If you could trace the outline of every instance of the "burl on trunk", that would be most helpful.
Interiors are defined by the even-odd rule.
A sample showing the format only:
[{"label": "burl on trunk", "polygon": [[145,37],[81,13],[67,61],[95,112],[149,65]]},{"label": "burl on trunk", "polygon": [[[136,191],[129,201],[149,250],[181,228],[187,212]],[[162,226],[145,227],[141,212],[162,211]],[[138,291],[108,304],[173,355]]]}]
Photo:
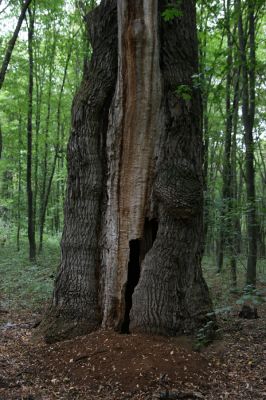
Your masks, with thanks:
[{"label": "burl on trunk", "polygon": [[208,290],[202,275],[201,262],[203,247],[202,212],[202,158],[201,103],[199,90],[193,86],[193,77],[197,72],[197,44],[194,0],[183,0],[180,4],[180,16],[168,22],[163,20],[162,13],[169,2],[154,0],[104,0],[87,18],[88,35],[93,49],[93,54],[72,107],[72,129],[68,147],[68,178],[65,208],[65,222],[61,246],[62,252],[60,268],[56,280],[52,304],[40,327],[48,342],[83,334],[101,327],[110,327],[124,332],[133,331],[171,335],[190,333],[202,324],[211,308]]}]

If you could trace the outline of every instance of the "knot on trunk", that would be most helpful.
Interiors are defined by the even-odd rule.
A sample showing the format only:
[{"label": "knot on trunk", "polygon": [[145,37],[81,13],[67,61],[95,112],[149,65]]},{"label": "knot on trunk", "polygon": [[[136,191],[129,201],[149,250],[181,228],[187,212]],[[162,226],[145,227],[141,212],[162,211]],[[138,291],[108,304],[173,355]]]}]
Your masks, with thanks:
[{"label": "knot on trunk", "polygon": [[196,173],[195,173],[187,162],[183,161],[178,163],[175,165],[167,165],[161,170],[159,172],[156,178],[154,188],[154,193],[158,200],[162,202],[167,211],[179,218],[189,218],[194,216],[200,212],[202,204],[202,185]]}]

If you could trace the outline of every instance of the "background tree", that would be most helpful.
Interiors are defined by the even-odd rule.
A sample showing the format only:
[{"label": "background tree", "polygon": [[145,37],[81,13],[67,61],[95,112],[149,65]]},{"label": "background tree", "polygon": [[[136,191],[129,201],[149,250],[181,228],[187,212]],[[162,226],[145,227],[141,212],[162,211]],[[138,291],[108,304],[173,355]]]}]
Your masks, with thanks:
[{"label": "background tree", "polygon": [[[253,2],[245,1],[241,2],[241,13],[238,2],[224,2],[224,8],[222,3],[201,1],[198,3],[199,19],[200,58],[202,66],[200,80],[206,98],[206,82],[209,82],[207,97],[207,109],[205,118],[208,122],[208,144],[205,157],[208,162],[205,197],[206,201],[205,213],[207,217],[208,233],[206,239],[206,253],[212,255],[216,253],[218,268],[220,272],[223,258],[227,266],[231,265],[231,277],[233,286],[236,285],[237,263],[241,269],[245,268],[246,258],[255,260],[254,236],[251,231],[255,234],[257,221],[248,225],[250,212],[254,217],[263,192],[256,183],[259,162],[255,161],[261,158],[259,149],[264,146],[265,139],[260,128],[263,119],[252,117],[255,101],[259,101],[260,86],[265,77],[260,71],[259,65],[264,65],[264,57],[259,49],[262,42],[263,11],[265,4],[259,0]],[[243,62],[240,57],[239,32],[239,19],[242,13],[243,31],[248,80],[248,97],[254,97],[247,103],[252,104],[250,111],[243,112],[243,106],[245,102],[244,87],[245,89]],[[254,181],[254,189],[258,188],[258,193],[246,197],[253,198],[253,203],[245,199],[245,192],[250,190],[246,171],[247,157],[249,166],[253,163]],[[253,121],[252,136],[253,143],[247,150],[243,117]],[[253,265],[253,284],[254,278],[255,264],[247,260],[248,272]],[[250,28],[251,21],[249,15],[254,12],[255,17],[254,22],[254,29]],[[255,113],[262,116],[261,112],[264,107],[260,104]],[[253,152],[253,162],[250,154],[251,148]],[[258,81],[254,80],[254,76],[260,77]],[[253,258],[246,254],[252,252]],[[247,283],[252,280],[247,277]],[[250,40],[250,33],[252,37],[252,44]]]},{"label": "background tree", "polygon": [[2,64],[0,72],[0,90],[1,90],[5,77],[6,72],[8,67],[15,44],[24,19],[28,8],[30,6],[31,0],[25,0],[25,1],[22,6],[21,13],[18,20],[17,25],[12,37],[9,42],[8,45]]},{"label": "background tree", "polygon": [[[246,168],[247,205],[248,252],[247,269],[247,284],[256,284],[256,271],[257,249],[257,233],[256,210],[255,177],[254,152],[254,142],[253,135],[255,112],[255,71],[256,65],[255,42],[255,1],[251,0],[247,2],[247,33],[245,34],[243,26],[243,10],[241,0],[237,0],[238,22],[239,48],[242,76],[242,114],[244,129],[244,135],[246,150],[245,164]],[[246,53],[248,49],[248,58]],[[246,48],[249,44],[249,49]]]},{"label": "background tree", "polygon": [[33,100],[33,41],[34,29],[35,9],[29,9],[28,12],[29,16],[28,39],[29,68],[28,99],[28,106],[27,129],[27,188],[28,210],[28,228],[29,250],[29,255],[30,261],[35,261],[36,255],[35,229],[35,225],[33,207],[32,177],[32,138]]},{"label": "background tree", "polygon": [[[64,162],[67,137],[67,133],[69,129],[71,99],[81,77],[81,71],[80,64],[84,56],[85,46],[83,39],[84,34],[81,23],[82,17],[78,9],[71,2],[65,1],[50,2],[49,0],[35,4],[35,30],[32,42],[33,79],[32,100],[32,154],[31,158],[32,222],[41,235],[38,245],[42,249],[42,239],[49,231],[59,235],[58,226],[62,223],[66,167]],[[1,175],[12,177],[12,183],[8,177],[9,195],[5,190],[0,202],[7,205],[9,221],[13,224],[17,224],[18,236],[17,234],[18,249],[20,240],[24,238],[27,228],[25,221],[28,205],[26,186],[26,165],[27,107],[28,100],[27,89],[27,68],[28,64],[26,28],[22,28],[13,52],[13,58],[0,96],[1,106],[0,118],[5,148],[0,171]],[[5,14],[9,12],[13,15],[20,12],[20,4],[14,1],[4,8],[3,15],[4,23],[6,19]],[[8,32],[6,36],[2,36],[1,49],[4,53],[9,36]],[[47,128],[47,104],[50,104],[49,123]],[[60,187],[55,203],[53,194]],[[19,152],[20,165],[15,163]],[[46,172],[45,191],[43,196],[44,178]],[[49,69],[51,65],[53,69],[49,80]],[[54,224],[55,212],[57,220],[57,229]],[[46,170],[43,166],[46,159]],[[20,134],[17,133],[20,125]]]}]

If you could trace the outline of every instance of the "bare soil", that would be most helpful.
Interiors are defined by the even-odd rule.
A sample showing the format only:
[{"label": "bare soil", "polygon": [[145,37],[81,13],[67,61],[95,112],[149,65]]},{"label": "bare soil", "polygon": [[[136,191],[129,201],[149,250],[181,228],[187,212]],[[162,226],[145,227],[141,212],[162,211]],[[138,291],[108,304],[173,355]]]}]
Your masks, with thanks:
[{"label": "bare soil", "polygon": [[200,352],[192,351],[192,340],[185,338],[171,338],[131,334],[123,335],[110,331],[98,331],[85,336],[51,345],[45,344],[42,340],[33,338],[35,316],[27,314],[13,315],[6,313],[0,314],[0,400],[52,400],[56,399],[85,400],[168,399],[227,399],[234,400],[245,399],[259,400],[266,399],[266,340],[265,333],[266,305],[259,307],[260,319],[246,320],[238,318],[238,312],[228,314],[218,321],[222,330],[222,337]]}]

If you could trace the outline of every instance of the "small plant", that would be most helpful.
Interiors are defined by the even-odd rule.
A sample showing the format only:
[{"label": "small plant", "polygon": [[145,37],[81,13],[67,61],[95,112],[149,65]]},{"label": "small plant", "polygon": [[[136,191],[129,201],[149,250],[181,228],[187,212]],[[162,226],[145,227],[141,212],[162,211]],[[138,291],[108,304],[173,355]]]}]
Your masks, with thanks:
[{"label": "small plant", "polygon": [[255,307],[265,302],[266,302],[266,289],[258,289],[252,285],[248,285],[244,288],[243,293],[243,294],[236,302],[236,304],[241,305],[247,305]]},{"label": "small plant", "polygon": [[168,22],[174,19],[174,18],[182,16],[183,13],[182,12],[180,9],[180,0],[176,0],[176,4],[168,4],[167,8],[162,12],[162,16],[165,21]]},{"label": "small plant", "polygon": [[55,274],[59,260],[60,253],[59,248],[59,241],[52,237],[46,237],[44,252],[38,256],[36,264],[28,262],[28,253],[27,242],[25,239],[25,231],[22,232],[21,245],[20,253],[16,251],[16,245],[13,232],[10,228],[9,234],[11,239],[3,246],[0,245],[0,274],[1,278],[0,283],[1,302],[6,310],[39,310],[51,298],[53,287],[53,280],[52,276]]},{"label": "small plant", "polygon": [[207,317],[210,317],[215,316],[220,314],[224,314],[229,312],[233,309],[232,308],[231,306],[223,306],[225,307],[221,307],[214,310],[213,312],[207,313]]},{"label": "small plant", "polygon": [[204,325],[198,330],[193,347],[195,351],[199,351],[204,347],[205,347],[213,341],[221,331],[220,329],[217,329],[217,325],[215,319],[216,316],[220,314],[226,314],[232,310],[232,306],[224,306],[226,307],[222,307],[218,308],[211,312],[206,314],[207,318],[212,318]]},{"label": "small plant", "polygon": [[203,87],[203,82],[204,84],[203,80],[202,73],[200,73],[192,75],[193,88],[196,89],[202,89]]},{"label": "small plant", "polygon": [[260,290],[256,289],[257,288],[252,285],[248,285],[244,288],[243,295],[236,302],[236,304],[242,305],[242,309],[239,313],[239,317],[241,318],[250,319],[255,319],[259,318],[257,310],[257,306],[265,302],[266,301],[265,290],[265,289]]},{"label": "small plant", "polygon": [[214,320],[210,320],[198,330],[193,346],[194,351],[199,351],[203,348],[205,347],[212,342],[215,338],[217,334],[216,324]]},{"label": "small plant", "polygon": [[190,86],[186,85],[180,85],[176,88],[175,93],[179,96],[184,100],[187,101],[191,100],[192,96],[192,90]]}]

